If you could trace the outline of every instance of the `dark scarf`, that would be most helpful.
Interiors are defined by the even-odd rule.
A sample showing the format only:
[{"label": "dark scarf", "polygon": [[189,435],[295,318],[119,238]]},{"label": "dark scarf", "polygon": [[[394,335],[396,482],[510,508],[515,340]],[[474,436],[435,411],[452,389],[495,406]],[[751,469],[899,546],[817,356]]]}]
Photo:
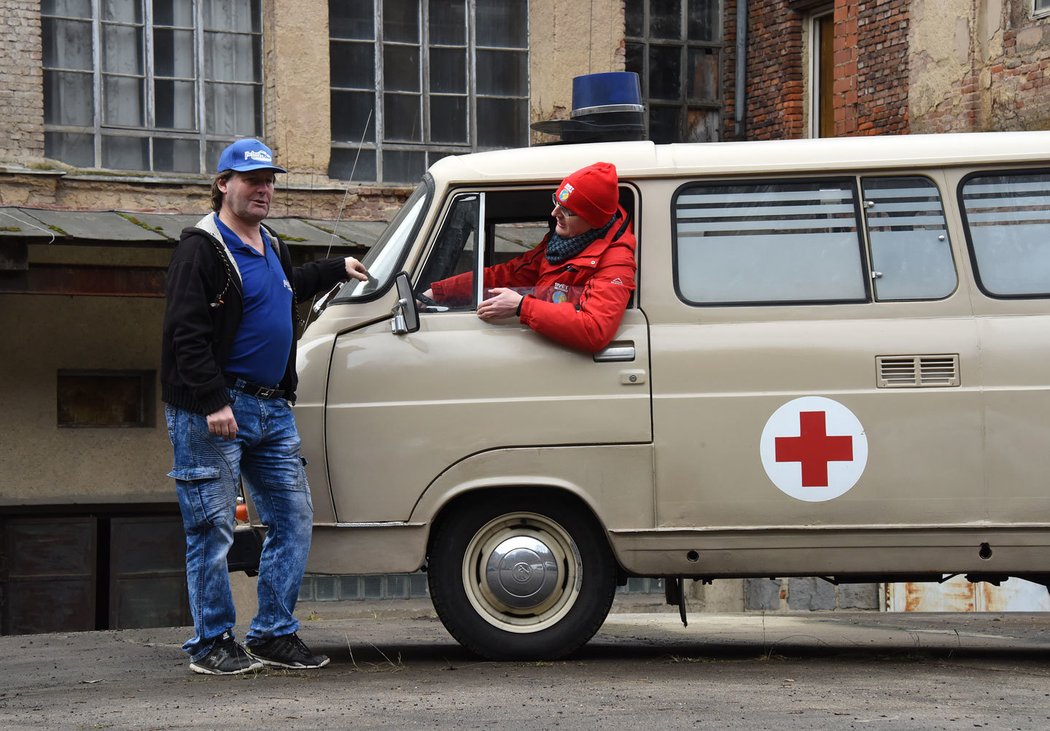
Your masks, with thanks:
[{"label": "dark scarf", "polygon": [[618,217],[615,213],[606,224],[600,228],[594,228],[571,238],[564,238],[558,235],[555,231],[551,231],[546,247],[545,256],[548,262],[552,264],[560,264],[582,252],[589,244],[605,235]]}]

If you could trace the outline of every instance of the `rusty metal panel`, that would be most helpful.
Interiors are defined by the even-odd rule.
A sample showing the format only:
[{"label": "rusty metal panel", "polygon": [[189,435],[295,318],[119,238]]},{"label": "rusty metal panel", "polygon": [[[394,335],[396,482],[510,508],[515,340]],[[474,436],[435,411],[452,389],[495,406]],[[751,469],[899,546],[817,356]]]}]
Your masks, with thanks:
[{"label": "rusty metal panel", "polygon": [[905,583],[887,584],[887,608],[891,611],[948,612],[971,612],[1050,611],[1050,594],[1044,586],[1016,578],[1012,578],[998,586],[986,582],[970,583],[962,576],[957,576],[943,583]]},{"label": "rusty metal panel", "polygon": [[109,628],[118,629],[187,625],[192,623],[189,613],[185,574],[185,544],[181,519],[178,515],[166,516],[111,518],[110,526]]},{"label": "rusty metal panel", "polygon": [[96,629],[96,583],[97,519],[85,516],[72,518],[1,518],[6,569],[2,577],[5,599],[0,617],[0,634],[15,634]]}]

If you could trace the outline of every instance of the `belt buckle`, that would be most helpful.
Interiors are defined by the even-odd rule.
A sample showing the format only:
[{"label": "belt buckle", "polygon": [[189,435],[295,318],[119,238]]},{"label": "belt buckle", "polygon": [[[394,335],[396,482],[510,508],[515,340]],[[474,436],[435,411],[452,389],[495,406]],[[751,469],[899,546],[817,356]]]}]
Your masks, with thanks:
[{"label": "belt buckle", "polygon": [[277,388],[267,387],[262,387],[257,390],[256,396],[260,398],[267,399],[271,398],[278,390]]}]

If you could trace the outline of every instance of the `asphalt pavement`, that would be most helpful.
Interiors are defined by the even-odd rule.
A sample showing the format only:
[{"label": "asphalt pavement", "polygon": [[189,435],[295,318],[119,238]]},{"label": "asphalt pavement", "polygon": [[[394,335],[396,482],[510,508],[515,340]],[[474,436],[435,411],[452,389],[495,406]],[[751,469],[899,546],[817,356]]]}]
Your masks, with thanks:
[{"label": "asphalt pavement", "polygon": [[231,678],[191,674],[179,647],[189,634],[187,627],[0,637],[0,729],[339,729],[343,728],[714,729],[1050,729],[1050,614],[894,614],[890,613],[694,614],[685,628],[674,611],[648,599],[618,604],[596,637],[573,657],[557,662],[488,662],[466,652],[447,634],[424,601],[301,604],[302,636],[314,649],[332,656],[331,666],[315,671],[264,671]]}]

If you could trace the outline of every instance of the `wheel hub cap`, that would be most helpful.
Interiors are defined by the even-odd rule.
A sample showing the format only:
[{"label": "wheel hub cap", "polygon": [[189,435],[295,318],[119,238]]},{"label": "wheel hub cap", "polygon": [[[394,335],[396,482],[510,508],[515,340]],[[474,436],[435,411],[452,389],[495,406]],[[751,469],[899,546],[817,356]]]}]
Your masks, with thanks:
[{"label": "wheel hub cap", "polygon": [[493,549],[486,563],[486,583],[494,597],[513,609],[525,609],[539,605],[548,600],[559,584],[560,579],[557,561],[549,547],[541,541],[527,536],[517,536],[503,541]]}]

